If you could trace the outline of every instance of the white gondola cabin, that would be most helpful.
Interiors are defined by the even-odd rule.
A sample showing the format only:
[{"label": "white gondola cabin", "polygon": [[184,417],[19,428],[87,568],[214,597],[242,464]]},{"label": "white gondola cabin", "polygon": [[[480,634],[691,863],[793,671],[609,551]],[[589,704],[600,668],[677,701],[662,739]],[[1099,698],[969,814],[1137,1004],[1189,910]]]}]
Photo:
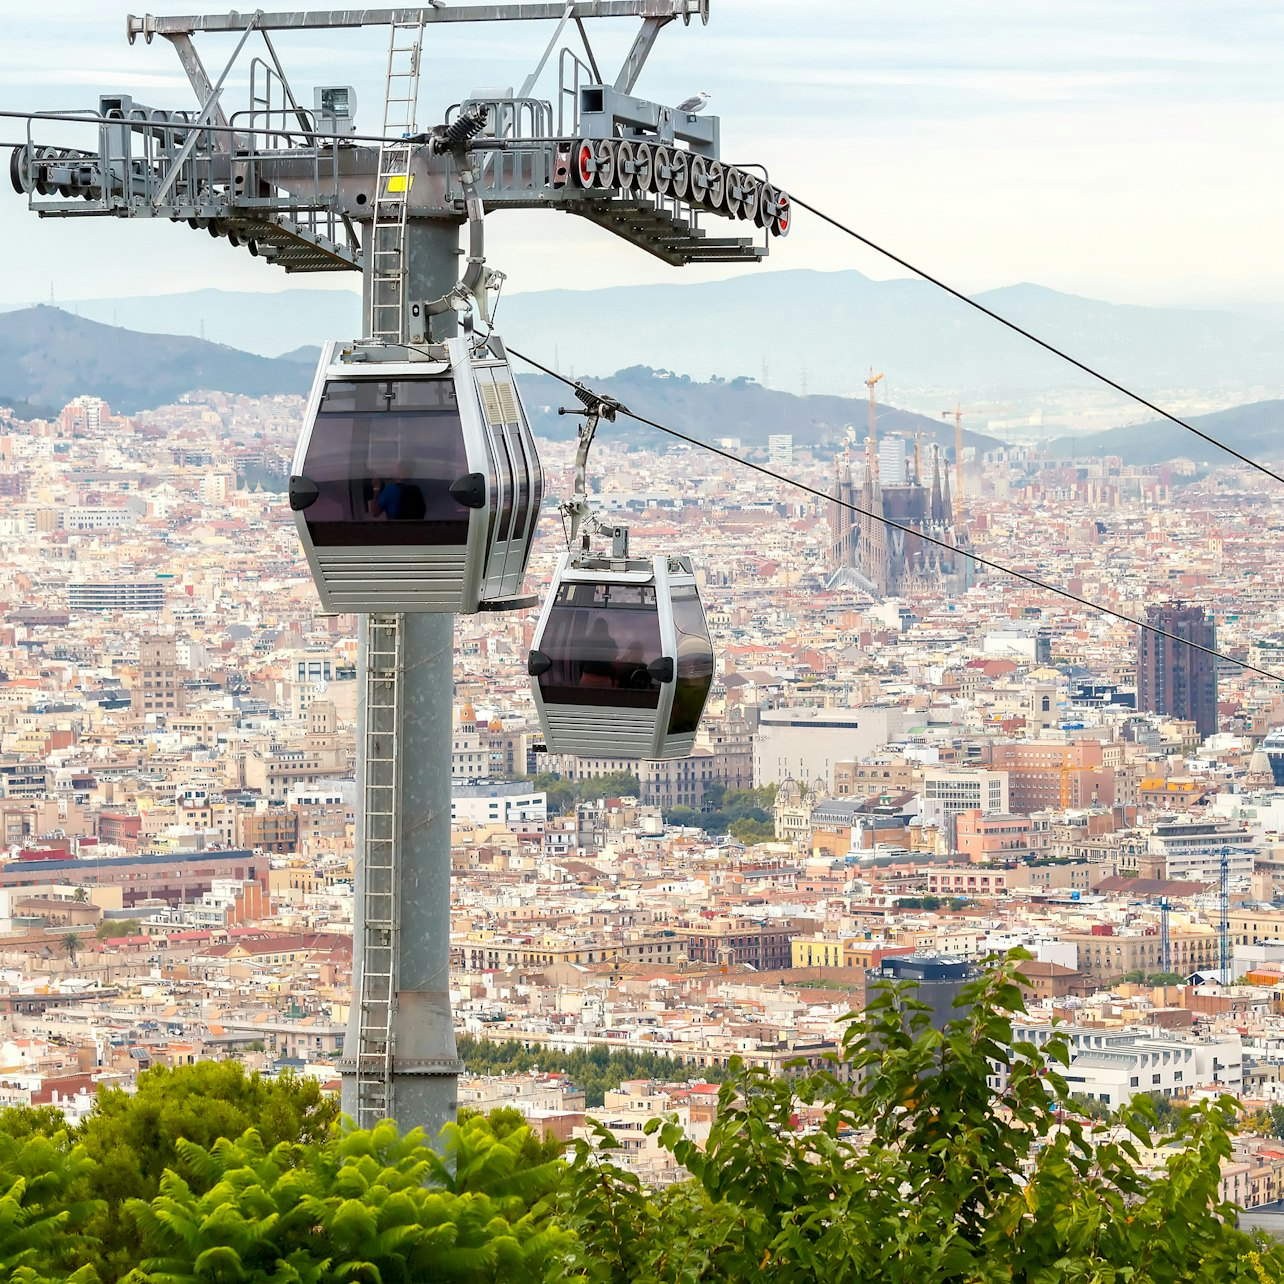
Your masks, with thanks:
[{"label": "white gondola cabin", "polygon": [[475,352],[464,338],[452,339],[426,350],[435,360],[409,349],[329,344],[323,352],[294,459],[288,492],[303,548],[324,609],[335,612],[475,612],[485,604],[511,598],[520,592],[543,495],[543,477],[532,434],[502,345],[493,335],[487,347]]},{"label": "white gondola cabin", "polygon": [[536,705],[549,753],[641,759],[677,758],[689,755],[714,676],[714,653],[690,559],[684,557],[624,558],[565,552],[559,562],[533,640],[528,666]]}]

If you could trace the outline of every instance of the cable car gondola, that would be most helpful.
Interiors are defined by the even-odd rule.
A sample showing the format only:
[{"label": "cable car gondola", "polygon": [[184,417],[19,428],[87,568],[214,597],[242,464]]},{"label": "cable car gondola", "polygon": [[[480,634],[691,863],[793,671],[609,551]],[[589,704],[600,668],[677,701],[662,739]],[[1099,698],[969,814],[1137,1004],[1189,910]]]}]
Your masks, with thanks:
[{"label": "cable car gondola", "polygon": [[324,609],[335,612],[473,612],[519,594],[542,501],[543,477],[534,441],[502,343],[493,335],[485,346],[473,348],[467,338],[451,339],[424,349],[328,344],[321,359],[293,463],[288,495],[304,551]]},{"label": "cable car gondola", "polygon": [[549,752],[601,757],[663,759],[687,756],[691,751],[714,675],[714,653],[690,558],[674,556],[639,558],[569,551],[561,556],[535,633],[528,663],[535,701]]}]

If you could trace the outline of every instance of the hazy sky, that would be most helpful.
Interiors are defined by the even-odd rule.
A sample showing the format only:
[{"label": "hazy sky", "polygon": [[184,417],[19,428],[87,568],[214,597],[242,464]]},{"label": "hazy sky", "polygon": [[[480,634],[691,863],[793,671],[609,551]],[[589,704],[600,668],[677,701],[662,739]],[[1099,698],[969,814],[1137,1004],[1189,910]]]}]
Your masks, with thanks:
[{"label": "hazy sky", "polygon": [[[775,181],[853,223],[867,235],[971,291],[1028,279],[1076,293],[1137,303],[1284,303],[1284,180],[1284,8],[1277,0],[1018,3],[1014,0],[863,0],[713,0],[710,26],[670,26],[658,42],[637,93],[670,103],[703,88],[722,118],[724,158],[766,163]],[[37,219],[4,181],[0,225],[6,255],[0,302],[70,299],[205,288],[275,289],[303,283],[185,227],[141,221]],[[127,45],[124,6],[103,0],[55,0],[43,5],[6,5],[0,47],[0,110],[95,108],[98,92],[128,92],[152,106],[192,106],[191,92],[168,43]],[[555,214],[502,213],[488,220],[488,259],[508,274],[510,290],[698,278],[695,270],[671,269],[582,221]],[[419,122],[426,125],[475,87],[517,85],[542,51],[551,23],[430,29]],[[374,133],[380,124],[386,33],[373,29],[277,37],[283,59],[303,102],[315,83],[355,83],[360,101],[359,128]],[[876,277],[904,274],[799,212],[791,238],[774,243],[768,268],[856,268]],[[635,23],[590,23],[601,63],[617,63]],[[213,75],[231,53],[235,37],[204,36],[197,43]],[[23,122],[0,119],[0,140],[25,138]],[[348,280],[327,274],[309,281],[331,288]],[[243,82],[237,82],[230,105],[243,106]],[[700,269],[708,277],[745,269]]]}]

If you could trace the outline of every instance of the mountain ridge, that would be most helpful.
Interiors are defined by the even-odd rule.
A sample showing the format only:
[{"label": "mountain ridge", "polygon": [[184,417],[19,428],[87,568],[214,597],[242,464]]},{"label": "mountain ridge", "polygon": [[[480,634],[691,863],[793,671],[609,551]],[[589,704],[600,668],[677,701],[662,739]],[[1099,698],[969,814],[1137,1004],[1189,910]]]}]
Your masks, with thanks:
[{"label": "mountain ridge", "polygon": [[[789,269],[742,274],[719,281],[613,286],[590,290],[563,288],[505,295],[499,310],[501,334],[545,360],[573,370],[629,368],[639,362],[700,378],[754,375],[765,385],[799,393],[858,394],[871,364],[901,393],[969,398],[991,404],[1009,399],[1031,408],[1068,392],[1100,394],[1096,381],[923,281],[903,277],[878,282],[854,270]],[[1231,404],[1284,396],[1284,369],[1276,356],[1284,345],[1284,316],[1195,307],[1180,308],[1108,303],[1027,281],[980,291],[975,300],[1146,395],[1189,390]],[[81,301],[71,305],[89,319],[122,321],[143,332],[195,333],[199,328],[242,349],[273,356],[352,334],[360,327],[360,297],[354,290],[291,289],[274,293],[203,291],[153,297]]]}]

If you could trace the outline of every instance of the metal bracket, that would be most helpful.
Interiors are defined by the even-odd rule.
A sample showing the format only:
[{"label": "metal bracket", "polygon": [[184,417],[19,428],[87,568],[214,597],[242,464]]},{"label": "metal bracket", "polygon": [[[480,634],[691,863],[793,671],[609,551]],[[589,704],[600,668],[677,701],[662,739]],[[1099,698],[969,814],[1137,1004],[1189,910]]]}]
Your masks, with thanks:
[{"label": "metal bracket", "polygon": [[577,381],[573,392],[582,407],[559,407],[558,415],[582,415],[584,420],[579,429],[579,438],[575,463],[574,491],[572,498],[559,505],[559,510],[569,523],[568,543],[573,544],[583,530],[583,550],[588,551],[591,538],[601,528],[601,524],[589,503],[587,493],[587,462],[598,424],[603,419],[613,423],[618,413],[628,411],[618,400],[595,392]]}]

